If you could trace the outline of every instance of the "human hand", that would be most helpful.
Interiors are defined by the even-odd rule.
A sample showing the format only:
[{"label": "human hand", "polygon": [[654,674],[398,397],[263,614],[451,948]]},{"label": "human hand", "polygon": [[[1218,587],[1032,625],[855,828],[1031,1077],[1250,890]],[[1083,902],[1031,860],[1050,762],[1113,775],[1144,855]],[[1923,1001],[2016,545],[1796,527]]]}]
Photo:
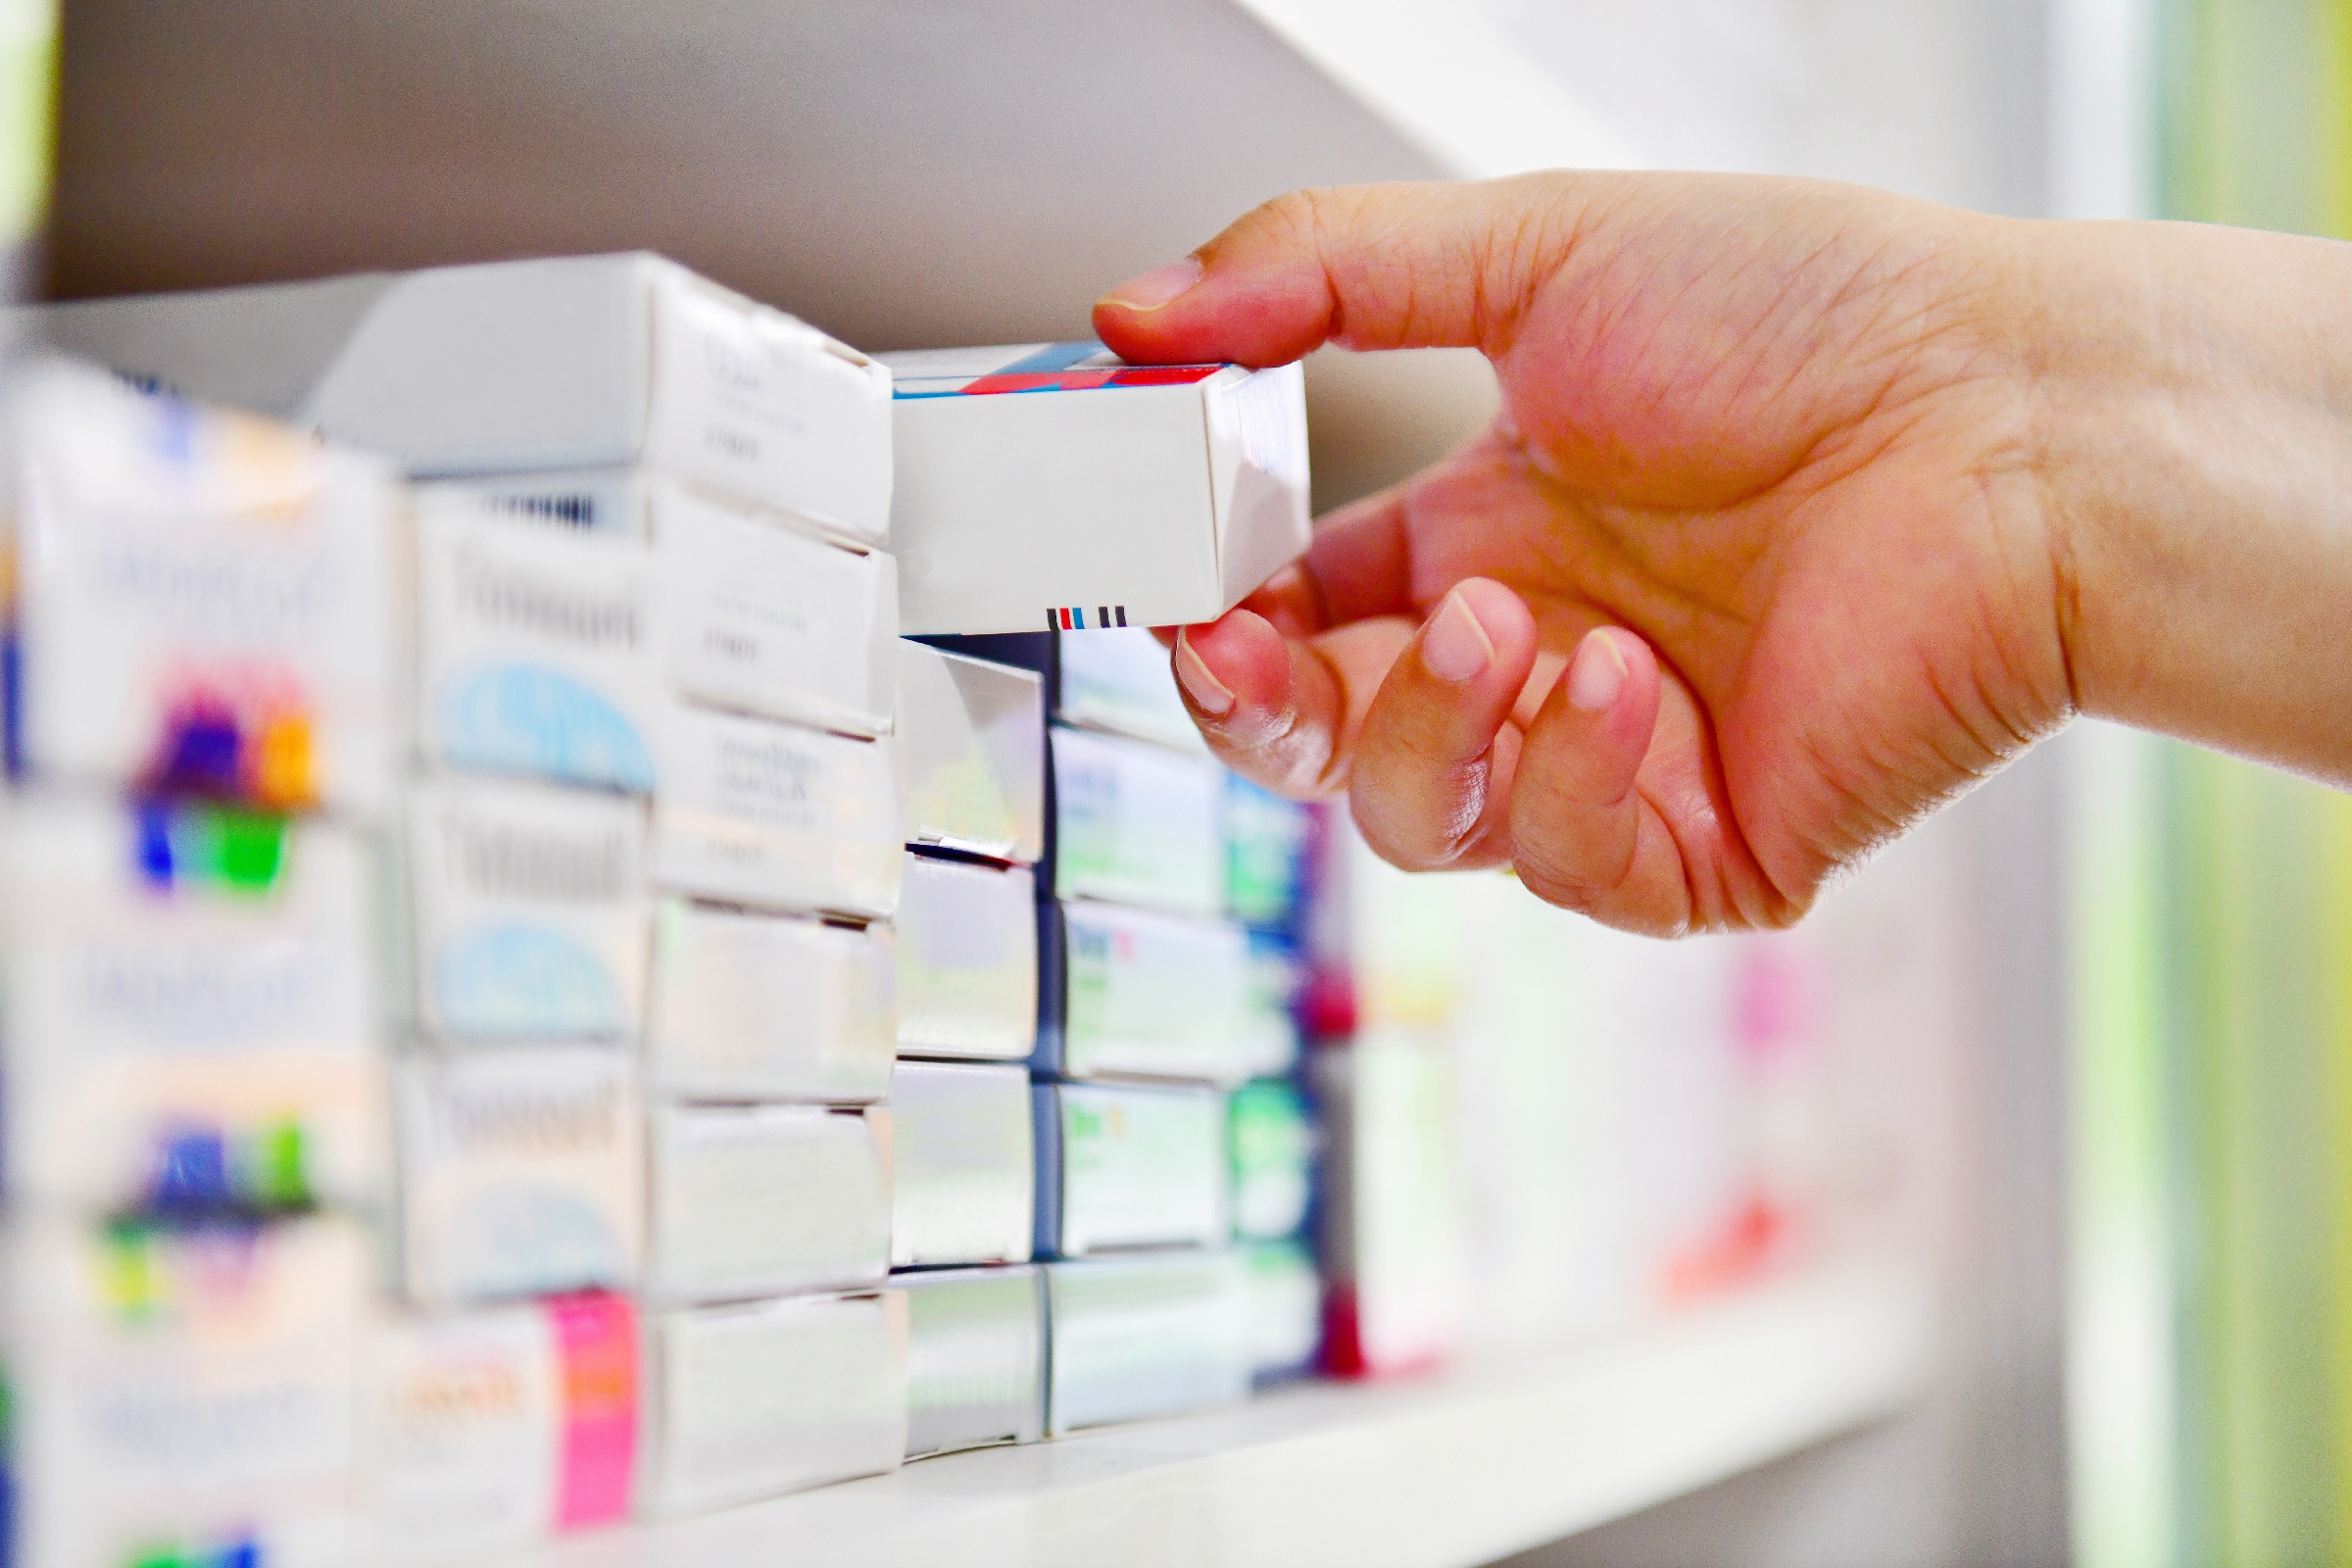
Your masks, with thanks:
[{"label": "human hand", "polygon": [[2036,379],[2010,284],[2022,270],[2001,222],[1844,186],[1741,177],[1560,174],[1470,185],[1368,187],[1290,196],[1248,215],[1186,263],[1140,279],[1097,305],[1097,331],[1126,358],[1281,364],[1318,347],[1477,346],[1495,364],[1503,408],[1495,427],[1410,481],[1327,518],[1307,556],[1215,624],[1187,630],[1173,657],[1195,717],[1222,759],[1259,783],[1304,798],[1345,789],[1371,847],[1412,870],[1509,864],[1538,895],[1629,929],[1658,933],[1788,923],[1830,877],[2067,719],[2075,704],[2062,629],[2064,574],[2036,446]]}]

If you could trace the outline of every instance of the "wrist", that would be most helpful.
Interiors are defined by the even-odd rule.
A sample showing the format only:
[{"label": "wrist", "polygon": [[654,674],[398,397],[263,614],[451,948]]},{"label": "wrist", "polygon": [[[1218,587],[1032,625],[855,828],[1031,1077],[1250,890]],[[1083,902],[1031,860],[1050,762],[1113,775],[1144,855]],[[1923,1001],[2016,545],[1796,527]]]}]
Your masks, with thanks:
[{"label": "wrist", "polygon": [[2352,774],[2352,664],[2340,646],[2352,603],[2352,246],[2176,223],[2078,223],[2025,226],[2037,261],[2029,277],[2032,406],[2058,634],[2078,710],[2340,778]]}]

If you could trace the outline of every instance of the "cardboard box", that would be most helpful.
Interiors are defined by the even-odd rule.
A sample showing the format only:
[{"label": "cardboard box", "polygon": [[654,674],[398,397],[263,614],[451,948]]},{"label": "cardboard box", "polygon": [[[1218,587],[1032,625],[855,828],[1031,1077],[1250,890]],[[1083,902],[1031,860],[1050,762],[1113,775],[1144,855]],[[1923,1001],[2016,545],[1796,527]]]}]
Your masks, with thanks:
[{"label": "cardboard box", "polygon": [[409,1298],[422,1305],[445,1306],[575,1290],[630,1288],[638,1277],[643,1236],[642,1127],[630,1057],[621,1051],[594,1046],[520,1046],[449,1056],[425,1056],[400,1063],[398,1093],[404,1270]]},{"label": "cardboard box", "polygon": [[418,621],[417,731],[424,758],[446,767],[640,793],[653,790],[657,773],[654,733],[662,704],[653,564],[646,547],[625,539],[557,530],[505,516],[464,491],[440,490],[420,497],[416,515]]},{"label": "cardboard box", "polygon": [[1287,934],[1254,928],[1248,930],[1248,993],[1238,1054],[1249,1077],[1272,1077],[1289,1072],[1298,1060],[1301,1047],[1300,1012],[1308,969],[1298,944]]},{"label": "cardboard box", "polygon": [[908,1459],[995,1445],[1034,1443],[1043,1437],[1045,1411],[1044,1277],[1035,1265],[1012,1265],[982,1268],[930,1270],[894,1276],[894,1284],[907,1302],[908,1420],[906,1455]]},{"label": "cardboard box", "polygon": [[887,918],[897,907],[902,858],[891,740],[858,740],[771,721],[671,706],[661,724],[662,787],[653,807],[652,870],[657,884],[670,891],[729,904]]},{"label": "cardboard box", "polygon": [[887,1095],[895,1047],[895,948],[892,929],[879,923],[858,927],[719,907],[672,897],[661,900],[656,923],[654,995],[645,1058],[649,1092],[673,1099],[726,1101],[770,1100],[858,1105]]},{"label": "cardboard box", "polygon": [[1231,1232],[1224,1095],[1212,1090],[1042,1083],[1034,1088],[1038,1157],[1036,1250],[1041,1257],[1077,1257],[1128,1248],[1222,1245]]},{"label": "cardboard box", "polygon": [[1136,741],[1057,728],[1051,736],[1051,763],[1054,781],[1053,892],[1059,900],[1094,898],[1206,918],[1222,913],[1226,898],[1223,823],[1224,770],[1205,758],[1190,758]]},{"label": "cardboard box", "polygon": [[1310,835],[1309,807],[1271,793],[1238,775],[1228,775],[1225,816],[1228,845],[1228,908],[1232,916],[1257,929],[1288,931],[1298,924],[1306,885],[1306,856]]},{"label": "cardboard box", "polygon": [[908,844],[940,847],[1004,860],[1033,864],[1043,855],[1045,729],[1041,679],[1036,674],[902,641],[898,651],[899,747],[905,830]]},{"label": "cardboard box", "polygon": [[1207,748],[1182,700],[1173,675],[1170,651],[1141,626],[1065,633],[1053,631],[1053,716],[1065,725],[1131,737],[1204,756]]},{"label": "cardboard box", "polygon": [[644,465],[785,513],[855,541],[882,543],[891,512],[890,374],[875,363],[792,318],[719,287],[658,256],[637,253],[507,262],[297,283],[47,306],[33,315],[38,331],[58,346],[185,392],[247,408],[392,456],[417,477]]},{"label": "cardboard box", "polygon": [[92,797],[17,796],[0,812],[0,1124],[14,1199],[91,1211],[280,1211],[318,1201],[380,1209],[391,1188],[384,1059],[372,975],[372,869],[357,836],[323,824],[200,805],[131,807]]},{"label": "cardboard box", "polygon": [[1322,1284],[1306,1246],[1293,1240],[1249,1244],[1239,1250],[1249,1357],[1254,1381],[1261,1386],[1308,1375],[1315,1370],[1321,1353],[1323,1314]]},{"label": "cardboard box", "polygon": [[1127,367],[1092,343],[937,351],[885,357],[896,375],[894,525],[902,568],[902,623],[909,635],[1033,630],[1049,613],[1062,627],[1184,624],[1212,620],[1304,550],[1309,539],[1307,455],[1302,372],[1297,365],[1254,372],[1233,366]]},{"label": "cardboard box", "polygon": [[1038,1029],[1039,958],[1034,874],[1025,867],[999,867],[912,855],[906,861],[897,928],[898,1052],[908,1055],[1024,1061],[1032,1054]]},{"label": "cardboard box", "polygon": [[1248,940],[1242,928],[1229,922],[1188,919],[1111,905],[1080,902],[1040,906],[1041,1003],[1036,1067],[1043,1072],[1078,1079],[1130,1077],[1235,1083],[1249,1075],[1248,1029],[1251,980]]},{"label": "cardboard box", "polygon": [[370,1283],[368,1241],[356,1223],[321,1216],[274,1223],[157,1227],[19,1214],[5,1239],[0,1290],[5,1290],[17,1536],[11,1560],[22,1568],[89,1568],[165,1560],[322,1568],[348,1560],[355,1494],[357,1340]]},{"label": "cardboard box", "polygon": [[645,1293],[649,1299],[674,1304],[725,1300],[878,1282],[888,1269],[891,1247],[891,1148],[883,1113],[773,1105],[663,1106],[649,1112],[650,1235]]},{"label": "cardboard box", "polygon": [[361,1561],[387,1565],[455,1563],[529,1547],[563,1532],[618,1522],[629,1515],[636,1443],[639,1353],[635,1307],[623,1297],[590,1294],[443,1315],[403,1314],[372,1325],[364,1345],[361,1407],[363,1494]]},{"label": "cardboard box", "polygon": [[408,861],[420,1023],[433,1037],[456,1041],[635,1040],[643,1022],[651,906],[644,889],[643,806],[620,796],[447,775],[417,781],[410,787]]},{"label": "cardboard box", "polygon": [[1244,1085],[1232,1094],[1229,1104],[1235,1236],[1248,1240],[1270,1241],[1294,1237],[1306,1221],[1311,1198],[1316,1147],[1314,1124],[1302,1095],[1285,1079],[1263,1079]]},{"label": "cardboard box", "polygon": [[511,520],[646,544],[652,552],[658,629],[653,651],[662,679],[673,694],[699,703],[860,735],[886,734],[893,727],[897,636],[897,573],[892,557],[797,532],[790,516],[735,503],[645,469],[479,477],[426,488],[428,505],[446,493]]},{"label": "cardboard box", "polygon": [[1091,1426],[1187,1413],[1236,1401],[1247,1396],[1251,1382],[1246,1300],[1240,1270],[1232,1253],[1205,1252],[1046,1264],[1049,1300],[1049,1435],[1057,1436]]},{"label": "cardboard box", "polygon": [[648,1319],[646,1377],[648,1424],[638,1491],[640,1513],[659,1517],[704,1510],[898,1468],[907,1444],[906,1311],[903,1295],[885,1291],[877,1295],[799,1298],[659,1313]]},{"label": "cardboard box", "polygon": [[250,417],[135,393],[93,370],[49,363],[22,373],[4,416],[14,468],[0,493],[0,550],[14,563],[10,637],[19,665],[6,692],[12,775],[292,809],[319,807],[371,815],[388,807],[404,714],[394,650],[393,484],[383,465]]},{"label": "cardboard box", "polygon": [[894,1268],[1026,1261],[1031,1254],[1036,1169],[1029,1079],[1021,1066],[902,1061],[893,1075],[889,1111],[892,1134],[893,1189],[889,1260]]}]

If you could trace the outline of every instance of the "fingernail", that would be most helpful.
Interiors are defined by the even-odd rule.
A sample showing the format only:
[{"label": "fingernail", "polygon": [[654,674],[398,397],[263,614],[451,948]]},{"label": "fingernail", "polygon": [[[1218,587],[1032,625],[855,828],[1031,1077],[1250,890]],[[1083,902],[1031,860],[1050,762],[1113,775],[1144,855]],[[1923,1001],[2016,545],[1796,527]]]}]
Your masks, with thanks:
[{"label": "fingernail", "polygon": [[1567,696],[1570,706],[1582,711],[1600,712],[1613,707],[1622,691],[1629,671],[1623,655],[1606,629],[1594,628],[1582,641],[1567,673]]},{"label": "fingernail", "polygon": [[1431,672],[1451,684],[1465,683],[1485,669],[1494,657],[1494,646],[1459,589],[1449,593],[1422,633],[1422,660]]},{"label": "fingernail", "polygon": [[1221,717],[1234,707],[1235,694],[1221,682],[1193,648],[1185,632],[1180,630],[1174,652],[1173,664],[1178,679],[1197,707],[1210,717]]},{"label": "fingernail", "polygon": [[1202,264],[1196,258],[1188,257],[1183,260],[1154,270],[1128,281],[1104,296],[1102,302],[1138,312],[1149,312],[1162,308],[1192,288],[1203,275]]}]

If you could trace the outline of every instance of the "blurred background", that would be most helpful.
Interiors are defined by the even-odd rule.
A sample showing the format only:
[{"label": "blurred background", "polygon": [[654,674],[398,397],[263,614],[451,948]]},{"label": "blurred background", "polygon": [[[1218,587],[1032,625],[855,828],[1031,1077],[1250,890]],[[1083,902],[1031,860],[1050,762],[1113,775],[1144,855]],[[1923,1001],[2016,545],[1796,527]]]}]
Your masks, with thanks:
[{"label": "blurred background", "polygon": [[[2165,217],[2343,234],[2352,223],[2352,4],[2344,0],[65,0],[57,45],[54,180],[42,210],[47,11],[4,0],[0,43],[10,119],[0,196],[24,292],[70,298],[547,253],[650,247],[869,349],[1077,337],[1101,289],[1186,251],[1252,203],[1302,183],[1484,175],[1564,165],[1750,170],[1854,180],[2020,218]],[[1596,1191],[1687,1203],[1681,1241],[1647,1285],[1703,1294],[1772,1251],[1779,1224],[1922,1262],[1937,1301],[1930,1385],[1895,1416],[1515,1560],[1535,1564],[2300,1565],[2352,1558],[2352,804],[2319,787],[2184,748],[2084,724],[1990,783],[1873,866],[1786,942],[1634,953],[1464,879],[1393,886],[1361,858],[1352,953],[1358,1045],[1389,1029],[1445,1042],[1456,1233],[1443,1336],[1475,1347],[1611,1320],[1600,1220],[1561,1241]],[[1374,361],[1320,354],[1308,371],[1317,505],[1328,508],[1409,472],[1490,416],[1493,386],[1475,356],[1428,351]],[[1602,1001],[1681,995],[1704,984],[1750,1019],[1731,1174],[1598,1130],[1662,1096],[1677,1127],[1723,1066],[1596,1089]],[[1821,1056],[1792,1134],[1772,1122],[1774,1008],[1796,1008]],[[1623,1024],[1611,1040],[1667,1039],[1670,1025]]]}]

